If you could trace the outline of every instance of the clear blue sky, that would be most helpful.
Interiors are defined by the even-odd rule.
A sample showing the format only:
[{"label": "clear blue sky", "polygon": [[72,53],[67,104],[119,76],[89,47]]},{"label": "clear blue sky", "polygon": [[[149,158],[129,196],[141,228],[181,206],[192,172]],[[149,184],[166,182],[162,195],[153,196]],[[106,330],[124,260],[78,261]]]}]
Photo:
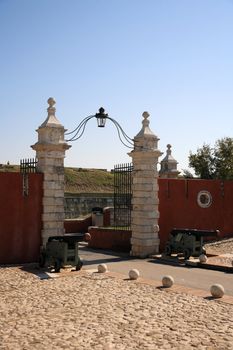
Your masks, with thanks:
[{"label": "clear blue sky", "polygon": [[[150,113],[151,128],[160,139],[158,148],[165,153],[167,142],[172,144],[173,155],[179,163],[179,169],[187,169],[189,151],[195,152],[204,142],[212,144],[218,139],[226,136],[233,137],[233,0],[36,0],[0,0],[0,158],[0,163],[19,164],[19,159],[36,155],[30,146],[38,140],[36,130],[46,118],[47,100],[51,95],[56,99],[57,116],[60,121],[69,131],[73,130],[84,117],[96,113],[102,105],[112,118],[116,119],[130,137],[134,137],[141,128],[141,113],[146,110]],[[65,166],[106,168],[111,169],[115,163],[129,162],[128,149],[121,145],[114,127],[110,122],[104,129],[96,128],[96,120],[91,120],[87,125],[85,133],[81,139],[72,144],[72,148],[66,153]]]}]

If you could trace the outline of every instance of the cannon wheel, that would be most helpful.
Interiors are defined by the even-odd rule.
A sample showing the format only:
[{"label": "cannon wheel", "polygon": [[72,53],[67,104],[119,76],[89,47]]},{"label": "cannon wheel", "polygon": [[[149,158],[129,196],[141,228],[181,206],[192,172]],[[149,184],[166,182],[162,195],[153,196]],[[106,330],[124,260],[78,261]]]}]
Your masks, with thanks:
[{"label": "cannon wheel", "polygon": [[191,253],[190,249],[186,249],[183,251],[184,257],[187,261],[191,255]]},{"label": "cannon wheel", "polygon": [[170,256],[172,252],[171,247],[170,245],[166,245],[165,248],[165,255],[166,255]]},{"label": "cannon wheel", "polygon": [[45,252],[41,252],[39,258],[39,267],[43,268],[44,266],[45,268],[46,256]]},{"label": "cannon wheel", "polygon": [[56,259],[54,263],[54,268],[55,272],[60,272],[61,265],[61,261],[58,259]]},{"label": "cannon wheel", "polygon": [[202,254],[206,255],[206,249],[204,248],[202,248],[201,253]]},{"label": "cannon wheel", "polygon": [[81,269],[83,265],[83,261],[82,263],[81,259],[79,259],[77,264],[76,267],[76,271],[82,270]]}]

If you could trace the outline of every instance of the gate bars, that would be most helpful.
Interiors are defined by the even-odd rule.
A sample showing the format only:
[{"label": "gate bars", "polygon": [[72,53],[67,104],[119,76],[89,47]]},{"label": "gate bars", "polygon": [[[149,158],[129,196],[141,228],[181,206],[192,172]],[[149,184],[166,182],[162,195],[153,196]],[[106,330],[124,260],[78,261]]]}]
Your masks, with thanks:
[{"label": "gate bars", "polygon": [[130,230],[131,228],[131,209],[132,187],[132,173],[133,167],[132,163],[127,163],[125,164],[114,165],[114,227],[120,229],[118,228],[122,228]]},{"label": "gate bars", "polygon": [[36,158],[31,158],[29,159],[21,159],[20,162],[20,172],[23,173],[35,173],[38,171],[36,170],[37,162],[38,162]]},{"label": "gate bars", "polygon": [[20,162],[20,172],[23,176],[23,189],[22,193],[24,197],[28,196],[29,194],[29,183],[28,174],[31,173],[36,173],[37,171],[36,167],[38,162],[36,158],[32,158],[28,159],[21,159]]}]

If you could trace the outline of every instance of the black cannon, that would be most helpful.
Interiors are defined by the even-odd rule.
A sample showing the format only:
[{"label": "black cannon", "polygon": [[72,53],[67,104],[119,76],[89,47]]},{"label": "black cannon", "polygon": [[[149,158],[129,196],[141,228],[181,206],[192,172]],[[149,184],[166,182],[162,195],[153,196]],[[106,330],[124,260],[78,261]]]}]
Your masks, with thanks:
[{"label": "black cannon", "polygon": [[66,234],[62,236],[53,236],[49,237],[45,248],[42,248],[40,255],[39,262],[40,267],[50,266],[54,267],[55,272],[60,272],[60,268],[68,265],[75,266],[76,270],[80,270],[83,264],[79,256],[79,249],[78,243],[84,241],[90,240],[90,235],[87,233],[75,233],[77,234],[71,233],[73,234]]},{"label": "black cannon", "polygon": [[187,229],[182,229],[174,228],[170,233],[170,238],[165,247],[165,255],[170,255],[174,253],[178,254],[181,253],[183,254],[185,259],[189,259],[190,256],[198,256],[202,254],[206,254],[205,248],[203,247],[204,243],[204,238],[209,237],[218,237],[220,233],[219,230],[209,230]]}]

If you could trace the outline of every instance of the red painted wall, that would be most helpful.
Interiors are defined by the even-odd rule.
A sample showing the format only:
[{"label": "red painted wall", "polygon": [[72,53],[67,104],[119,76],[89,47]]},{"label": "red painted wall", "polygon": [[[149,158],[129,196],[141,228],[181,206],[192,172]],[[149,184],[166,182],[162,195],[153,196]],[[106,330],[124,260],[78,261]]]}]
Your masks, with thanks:
[{"label": "red painted wall", "polygon": [[129,252],[131,248],[131,244],[130,241],[132,233],[128,230],[122,230],[103,228],[92,226],[91,226],[88,231],[91,235],[91,239],[88,243],[88,247],[96,249],[109,249],[115,251]]},{"label": "red painted wall", "polygon": [[108,206],[107,208],[104,208],[103,211],[103,226],[110,226],[111,222],[111,210]]},{"label": "red painted wall", "polygon": [[[168,238],[170,232],[172,228],[184,228],[207,229],[219,229],[222,237],[224,236],[233,235],[233,181],[186,179],[159,179],[159,207],[160,217],[159,221],[160,231],[160,250],[162,251]],[[197,196],[200,190],[209,191],[212,197],[212,203],[210,207],[206,208],[201,208],[197,202]]]},{"label": "red painted wall", "polygon": [[[159,179],[159,205],[160,217],[159,221],[160,231],[160,250],[162,251],[169,235],[170,231],[174,228],[219,229],[222,236],[226,236],[233,235],[233,181],[181,179]],[[19,173],[0,173],[0,264],[24,263],[38,261],[39,251],[41,243],[41,232],[42,224],[41,220],[42,210],[42,198],[43,192],[42,188],[43,174],[28,174],[29,178],[29,196],[23,196],[23,176]],[[106,235],[111,242],[111,249],[117,248],[130,250],[130,232],[128,231],[126,236],[120,233],[117,237],[106,231],[101,233],[93,233],[93,239],[92,244],[99,245],[104,248],[103,244],[107,244]],[[212,196],[212,205],[208,208],[200,208],[197,202],[197,195],[200,190],[205,190],[210,192]],[[81,227],[77,230],[77,222],[65,222],[66,232],[79,232]],[[83,222],[81,231],[87,231],[87,228],[91,223],[89,218],[87,221]],[[106,221],[109,221],[108,213],[106,213]]]},{"label": "red painted wall", "polygon": [[67,233],[75,233],[84,232],[82,233],[88,232],[88,227],[92,225],[92,217],[91,215],[83,219],[66,219],[64,222],[64,226],[66,234]]},{"label": "red painted wall", "polygon": [[28,196],[23,196],[23,176],[19,173],[0,173],[0,263],[4,264],[25,263],[38,261],[39,252],[41,241],[41,230],[42,224],[41,220],[42,210],[42,190],[43,174],[28,174],[28,179],[29,189]]}]

